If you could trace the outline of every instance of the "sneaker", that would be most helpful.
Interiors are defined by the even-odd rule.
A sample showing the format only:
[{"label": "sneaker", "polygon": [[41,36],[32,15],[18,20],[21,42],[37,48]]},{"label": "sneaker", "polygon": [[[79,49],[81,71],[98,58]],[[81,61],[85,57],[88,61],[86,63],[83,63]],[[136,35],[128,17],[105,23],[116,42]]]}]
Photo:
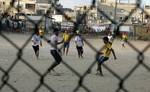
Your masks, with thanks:
[{"label": "sneaker", "polygon": [[91,72],[91,70],[89,70],[88,69],[87,74],[90,74]]},{"label": "sneaker", "polygon": [[98,75],[103,76],[103,73],[101,73],[97,71],[98,72],[94,75]]},{"label": "sneaker", "polygon": [[49,69],[47,70],[50,74],[52,70],[54,72],[56,71],[53,69]]}]

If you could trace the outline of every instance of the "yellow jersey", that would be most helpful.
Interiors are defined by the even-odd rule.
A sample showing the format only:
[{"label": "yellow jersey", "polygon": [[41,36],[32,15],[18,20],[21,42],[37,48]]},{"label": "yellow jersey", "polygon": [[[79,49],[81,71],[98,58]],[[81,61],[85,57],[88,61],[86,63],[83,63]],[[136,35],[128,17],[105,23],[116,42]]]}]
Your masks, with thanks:
[{"label": "yellow jersey", "polygon": [[39,35],[42,36],[44,35],[44,30],[40,29],[39,31]]},{"label": "yellow jersey", "polygon": [[69,34],[65,33],[64,32],[63,37],[64,42],[68,42],[69,40],[69,36],[70,38]]},{"label": "yellow jersey", "polygon": [[111,42],[107,42],[109,43],[105,44],[103,51],[104,57],[109,57],[111,53],[112,43]]},{"label": "yellow jersey", "polygon": [[122,35],[122,40],[127,41],[128,38],[127,35]]}]

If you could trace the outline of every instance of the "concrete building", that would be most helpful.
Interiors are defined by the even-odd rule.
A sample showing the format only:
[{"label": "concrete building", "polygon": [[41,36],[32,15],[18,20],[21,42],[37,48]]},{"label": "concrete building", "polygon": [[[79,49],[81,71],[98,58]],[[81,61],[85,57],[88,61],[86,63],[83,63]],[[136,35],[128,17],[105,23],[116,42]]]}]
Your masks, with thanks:
[{"label": "concrete building", "polygon": [[[75,11],[69,8],[62,8],[62,11],[70,18],[71,18],[72,21],[76,21],[76,15]],[[63,21],[69,21],[67,19],[63,18]]]},{"label": "concrete building", "polygon": [[136,0],[125,0],[127,1],[124,0],[99,0],[97,1],[101,3],[101,4],[115,7],[116,3],[116,1],[117,1],[117,8],[122,8],[128,11],[130,11],[134,8],[136,7]]},{"label": "concrete building", "polygon": [[16,8],[19,4],[20,9],[21,8],[19,12],[27,14],[34,14],[35,12],[36,4],[36,0],[16,0],[14,5],[15,5]]},{"label": "concrete building", "polygon": [[146,5],[145,4],[144,9],[150,16],[150,5]]},{"label": "concrete building", "polygon": [[[16,14],[14,13],[18,13],[19,10],[20,13],[31,14],[45,14],[47,10],[51,7],[50,1],[48,0],[15,0],[14,4],[13,5],[15,6],[8,10],[11,11],[9,12]],[[12,4],[12,0],[0,0],[0,11],[3,12],[7,10],[10,6]]]},{"label": "concrete building", "polygon": [[[15,2],[12,2],[12,0],[1,0],[0,3],[0,10],[3,12],[7,12],[11,14],[14,14],[20,12],[21,13],[30,14],[34,14],[35,12],[35,10],[36,6],[35,8],[36,2],[36,0],[15,0]],[[13,7],[10,6],[13,4]]]},{"label": "concrete building", "polygon": [[51,4],[50,0],[36,0],[36,9],[35,10],[36,14],[39,14],[37,15],[41,14],[45,14],[46,13],[49,8],[50,10]]},{"label": "concrete building", "polygon": [[0,0],[0,13],[4,13],[10,5],[11,1],[12,0]]},{"label": "concrete building", "polygon": [[[121,19],[120,13],[122,12],[123,13],[124,11],[125,16],[121,16],[123,17],[128,16],[130,12],[134,10],[136,7],[136,2],[137,4],[136,0],[125,0],[127,1],[123,0],[117,0],[117,3],[116,0],[98,0],[98,8],[99,6],[99,5],[103,5],[107,6],[112,7],[111,11],[112,9],[112,16],[115,16],[115,6],[117,11],[116,10],[116,15],[119,19],[119,16]],[[145,15],[142,11],[141,9],[137,8],[136,12],[135,10],[134,13],[133,12],[132,16],[130,16],[130,20],[128,21],[132,20],[135,20],[143,22],[144,20]],[[150,11],[150,9],[142,8],[146,11]]]},{"label": "concrete building", "polygon": [[84,22],[88,24],[92,24],[94,21],[96,24],[97,20],[96,21],[97,17],[97,9],[94,7],[91,8],[91,6],[84,5],[82,6],[76,6],[75,5],[74,10],[76,14],[76,18],[77,20],[79,16],[83,16],[83,15],[86,11],[86,16],[84,20],[83,18],[83,22]]}]

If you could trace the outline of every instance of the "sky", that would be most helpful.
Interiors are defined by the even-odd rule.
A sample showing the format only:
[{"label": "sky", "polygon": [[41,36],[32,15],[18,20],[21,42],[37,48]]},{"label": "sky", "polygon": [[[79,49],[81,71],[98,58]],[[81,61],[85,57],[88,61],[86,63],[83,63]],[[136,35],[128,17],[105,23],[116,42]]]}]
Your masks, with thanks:
[{"label": "sky", "polygon": [[[72,8],[73,10],[74,6],[81,5],[91,5],[91,4],[93,0],[59,0],[61,4],[62,4],[64,8]],[[146,4],[150,5],[150,0],[142,0],[143,4],[145,3]],[[119,0],[122,2],[126,2],[129,0]],[[130,2],[134,2],[137,0],[130,0]]]}]

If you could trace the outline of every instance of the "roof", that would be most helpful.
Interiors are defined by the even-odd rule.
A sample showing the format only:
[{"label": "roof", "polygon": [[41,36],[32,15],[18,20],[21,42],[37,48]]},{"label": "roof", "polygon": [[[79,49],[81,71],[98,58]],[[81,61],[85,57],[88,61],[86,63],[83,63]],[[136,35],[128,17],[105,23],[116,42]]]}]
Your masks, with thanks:
[{"label": "roof", "polygon": [[36,0],[37,3],[45,3],[49,4],[50,2],[50,0]]}]

